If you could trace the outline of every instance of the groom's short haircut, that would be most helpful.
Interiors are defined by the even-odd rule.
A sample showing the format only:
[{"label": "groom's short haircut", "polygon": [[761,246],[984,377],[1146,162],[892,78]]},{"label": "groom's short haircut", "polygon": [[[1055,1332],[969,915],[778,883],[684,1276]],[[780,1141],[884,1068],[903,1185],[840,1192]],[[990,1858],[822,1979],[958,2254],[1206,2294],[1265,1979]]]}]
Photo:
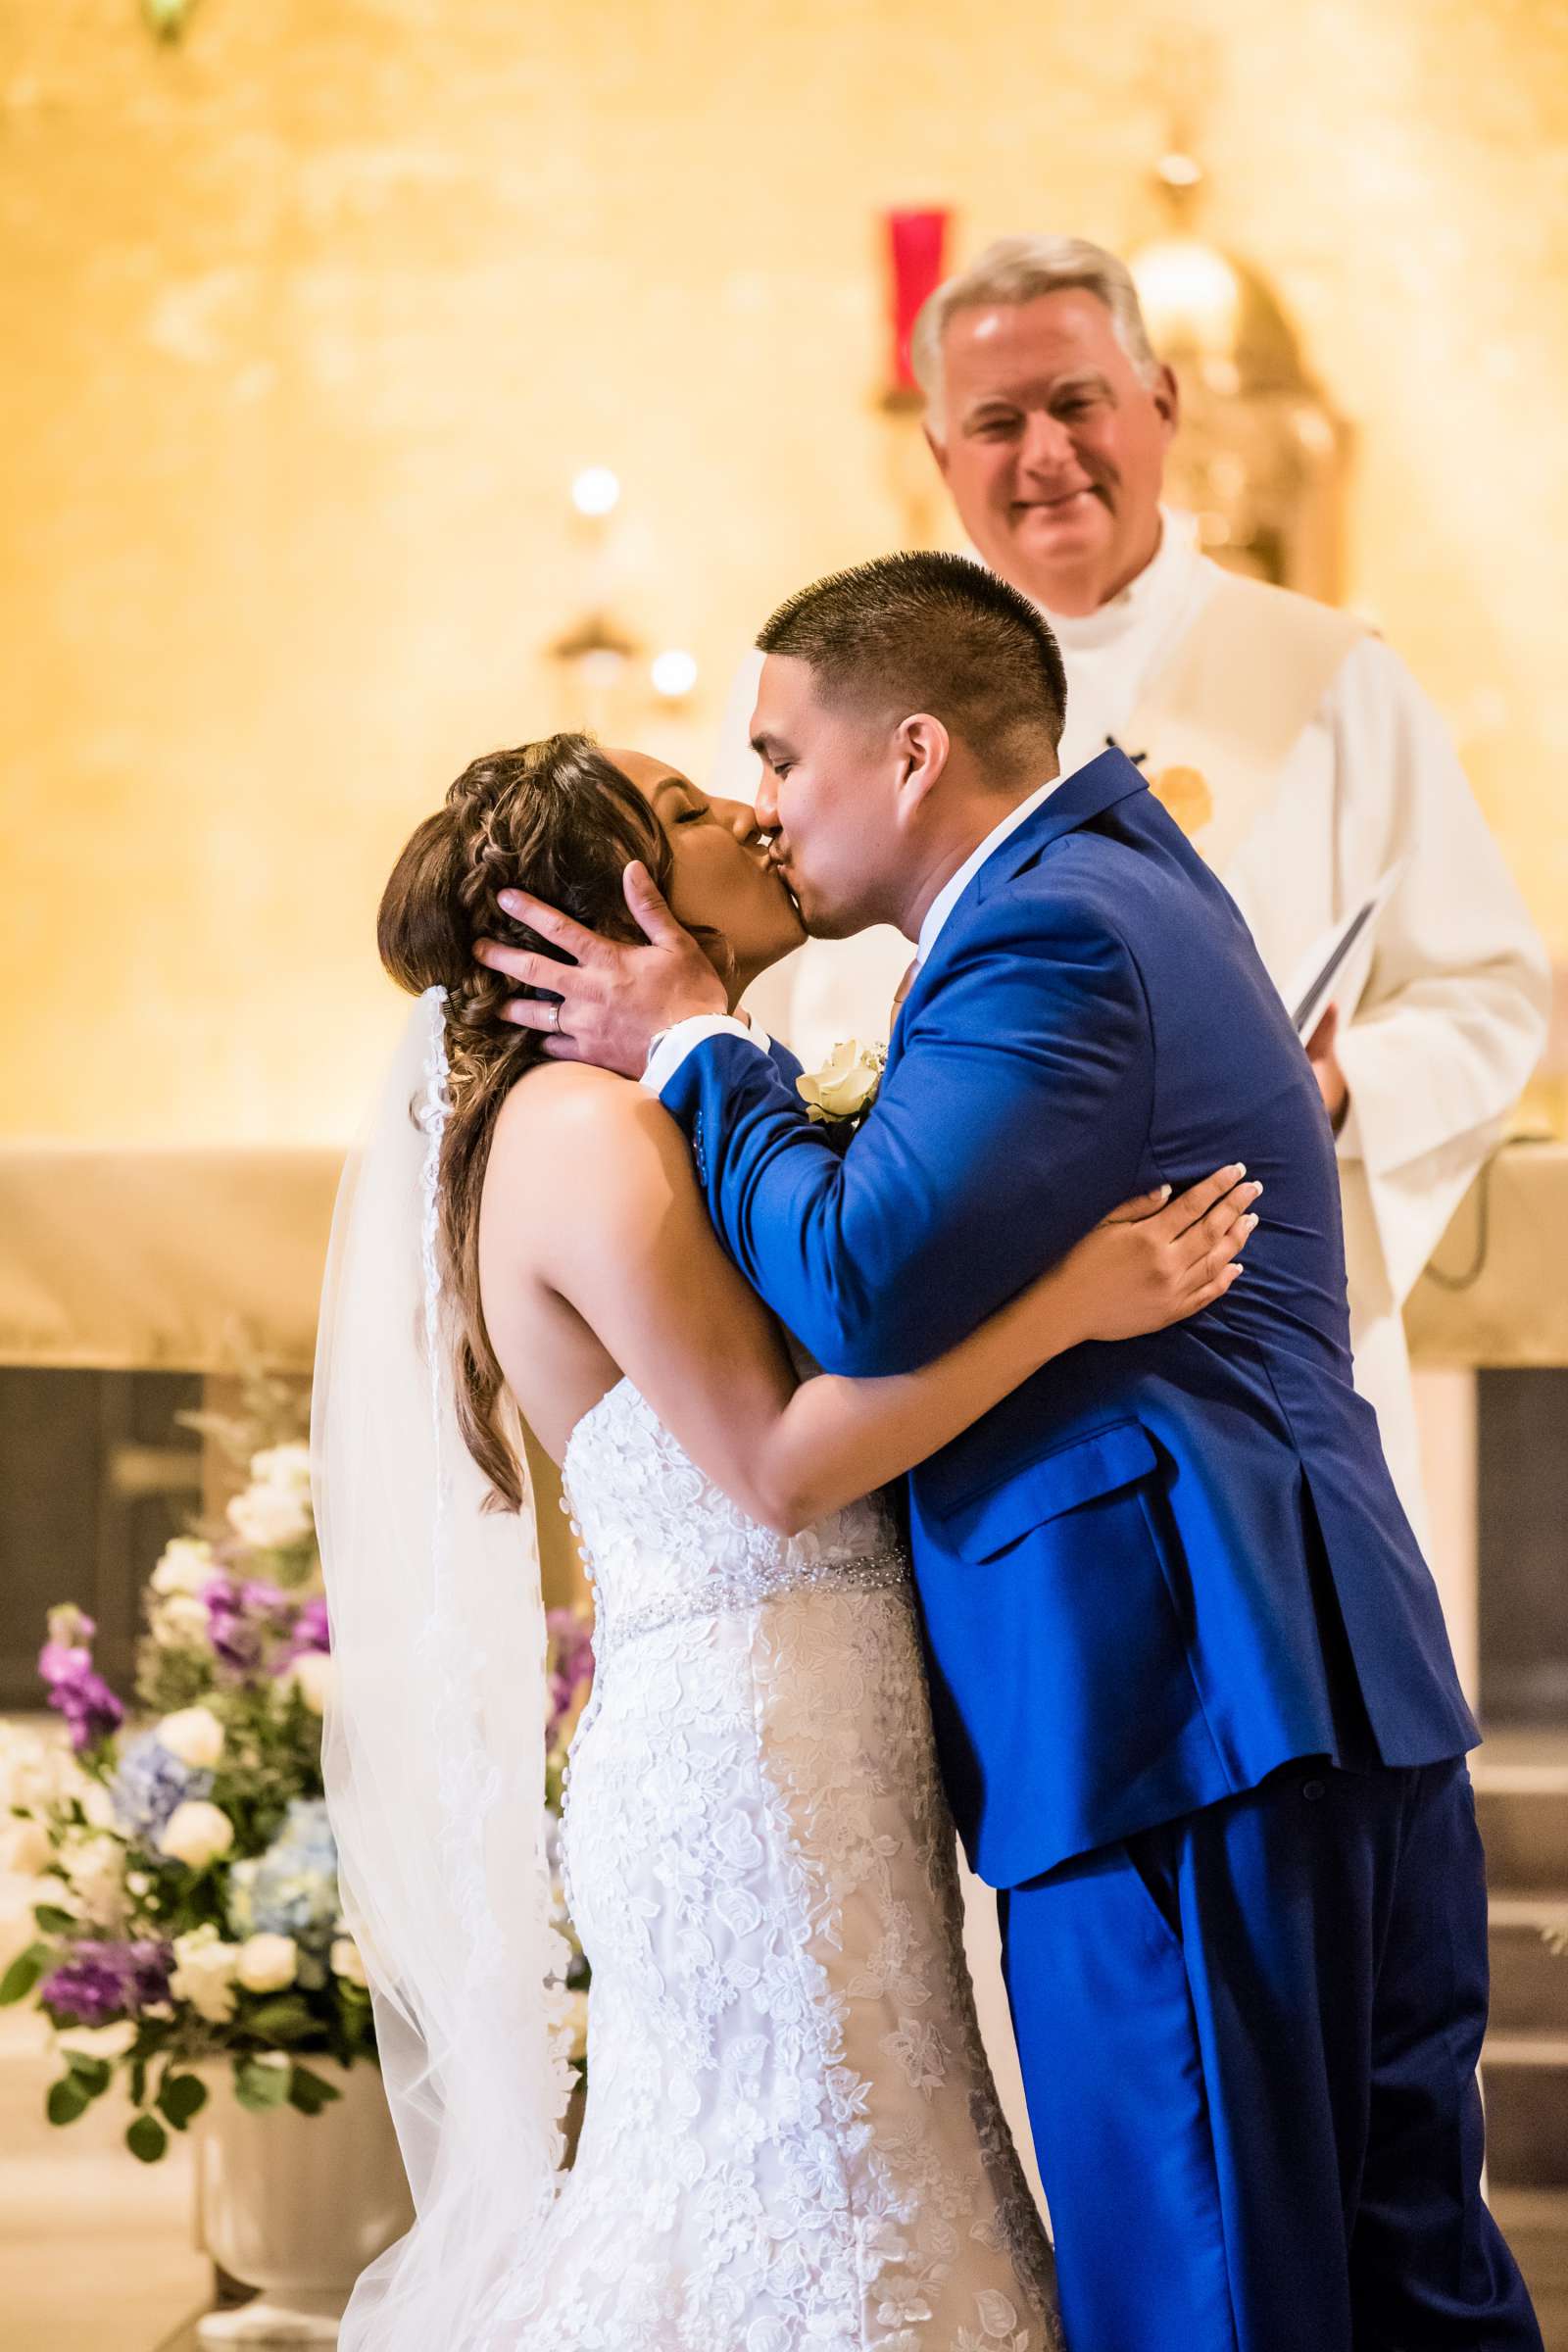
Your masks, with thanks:
[{"label": "groom's short haircut", "polygon": [[966,743],[982,762],[1012,774],[1055,754],[1065,715],[1065,674],[1056,642],[1035,606],[995,573],[972,560],[946,553],[915,551],[882,557],[829,576],[797,593],[775,612],[756,639],[760,650],[808,664],[823,701],[871,710],[927,711]]}]

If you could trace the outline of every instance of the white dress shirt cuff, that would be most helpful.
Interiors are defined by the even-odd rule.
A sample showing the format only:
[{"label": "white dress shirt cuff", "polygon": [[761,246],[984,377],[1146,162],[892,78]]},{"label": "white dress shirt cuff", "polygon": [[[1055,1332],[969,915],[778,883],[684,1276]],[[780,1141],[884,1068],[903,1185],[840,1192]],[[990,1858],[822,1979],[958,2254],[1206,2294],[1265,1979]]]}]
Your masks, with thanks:
[{"label": "white dress shirt cuff", "polygon": [[658,1098],[691,1052],[709,1037],[731,1034],[759,1047],[764,1054],[770,1051],[771,1040],[756,1025],[734,1016],[694,1016],[674,1025],[657,1040],[640,1083]]}]

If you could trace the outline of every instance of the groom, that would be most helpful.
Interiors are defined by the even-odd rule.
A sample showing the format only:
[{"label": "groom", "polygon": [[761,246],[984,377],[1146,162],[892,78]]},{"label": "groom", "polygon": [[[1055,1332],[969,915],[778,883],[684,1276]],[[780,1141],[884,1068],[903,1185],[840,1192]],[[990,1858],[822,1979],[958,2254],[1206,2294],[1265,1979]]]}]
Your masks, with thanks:
[{"label": "groom", "polygon": [[[944,1771],[967,1852],[1000,1894],[1006,1976],[1073,2352],[1489,2352],[1541,2345],[1522,2279],[1478,2192],[1482,2146],[1475,2074],[1487,2002],[1485,1883],[1464,1756],[1478,1735],[1458,1690],[1431,1579],[1393,1493],[1371,1411],[1352,1389],[1333,1139],[1313,1075],[1234,906],[1118,751],[1055,785],[1064,685],[1055,644],[1032,605],[965,560],[921,553],[880,560],[804,590],[768,621],[753,735],[765,768],[760,811],[809,930],[831,937],[893,921],[915,949],[877,1105],[844,1151],[828,1140],[636,868],[627,880],[647,949],[573,940],[576,968],[489,945],[484,959],[560,1000],[518,999],[512,1017],[562,1033],[556,1051],[646,1078],[686,1132],[717,1231],[758,1291],[828,1369],[862,1376],[906,1371],[955,1343],[1127,1196],[1192,1181],[1241,1149],[1265,1189],[1243,1281],[1190,1324],[1062,1356],[909,1479],[913,1556]],[[520,896],[508,909],[555,940],[561,919]]]}]

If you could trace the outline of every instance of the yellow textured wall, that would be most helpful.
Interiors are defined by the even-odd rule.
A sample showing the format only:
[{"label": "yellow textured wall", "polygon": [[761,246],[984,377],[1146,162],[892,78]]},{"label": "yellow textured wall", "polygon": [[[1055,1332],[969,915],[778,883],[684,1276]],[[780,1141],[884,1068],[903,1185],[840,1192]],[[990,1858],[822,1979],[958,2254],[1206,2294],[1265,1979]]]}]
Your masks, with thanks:
[{"label": "yellow textured wall", "polygon": [[337,1136],[397,1012],[368,937],[375,893],[403,830],[472,752],[559,723],[559,688],[541,650],[593,585],[564,491],[578,464],[609,461],[624,479],[615,605],[650,643],[689,645],[704,666],[689,724],[627,723],[680,753],[711,732],[734,656],[776,597],[819,569],[894,542],[899,528],[873,406],[883,348],[874,213],[901,200],[956,204],[960,256],[1003,229],[1055,225],[1125,243],[1152,226],[1144,176],[1165,134],[1159,62],[1176,42],[1209,91],[1200,143],[1215,188],[1206,226],[1272,273],[1358,444],[1349,585],[1436,691],[1463,736],[1477,788],[1554,948],[1568,951],[1568,845],[1558,816],[1568,744],[1568,479],[1561,425],[1568,335],[1568,11],[1540,0],[1122,0],[1112,14],[1057,4],[989,12],[953,0],[202,0],[183,46],[157,49],[126,0],[19,0],[0,38],[0,509],[4,514],[4,875],[0,1115],[7,1130],[179,1139]]}]

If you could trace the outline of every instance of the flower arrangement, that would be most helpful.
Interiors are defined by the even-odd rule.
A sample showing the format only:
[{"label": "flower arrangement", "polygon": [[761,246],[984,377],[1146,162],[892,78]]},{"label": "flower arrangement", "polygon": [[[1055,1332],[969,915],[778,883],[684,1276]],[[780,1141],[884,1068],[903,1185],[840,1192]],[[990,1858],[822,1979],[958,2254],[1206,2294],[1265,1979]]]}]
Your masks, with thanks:
[{"label": "flower arrangement", "polygon": [[[33,1937],[0,1980],[0,2004],[34,1998],[55,2031],[64,2070],[46,2094],[50,2121],[68,2125],[122,2078],[134,2111],[124,2137],[133,2155],[155,2162],[205,2104],[208,2088],[194,2067],[227,2057],[241,2106],[316,2113],[340,2094],[307,2060],[374,2060],[373,2021],[362,1958],[340,1915],[335,1850],[321,1787],[320,1733],[333,1669],[312,1511],[308,1446],[274,1427],[289,1392],[262,1381],[242,1421],[201,1420],[248,1471],[219,1529],[171,1541],[151,1576],[136,1667],[137,1722],[93,1665],[94,1621],[72,1603],[51,1610],[39,1663],[49,1705],[65,1718],[70,1747],[8,1735],[0,1769],[10,1788],[9,1864],[37,1882]],[[551,1611],[549,1805],[558,1814],[565,1749],[592,1677],[592,1646],[574,1610]],[[588,1970],[576,1948],[569,1984],[579,1993]]]}]

